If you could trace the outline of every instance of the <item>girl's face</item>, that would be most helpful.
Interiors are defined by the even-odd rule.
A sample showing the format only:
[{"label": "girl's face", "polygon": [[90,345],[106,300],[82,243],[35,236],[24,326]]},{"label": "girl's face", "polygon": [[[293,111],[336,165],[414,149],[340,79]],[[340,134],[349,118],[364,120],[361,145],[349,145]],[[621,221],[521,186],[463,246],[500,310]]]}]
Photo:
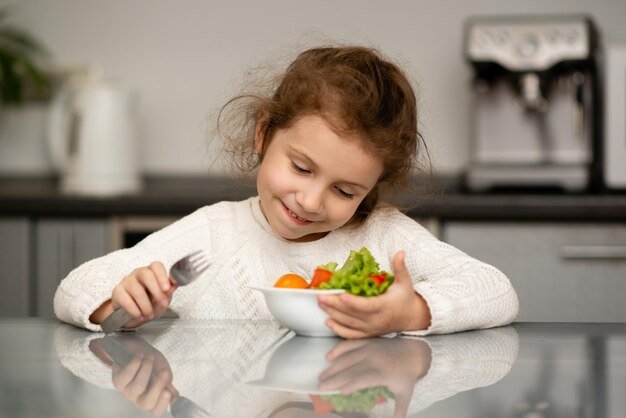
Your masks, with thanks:
[{"label": "girl's face", "polygon": [[[342,226],[350,220],[361,202],[375,185],[383,171],[383,164],[381,159],[369,154],[359,145],[362,140],[355,136],[342,136],[333,131],[321,116],[309,115],[299,119],[290,127],[276,132],[265,152],[257,178],[257,186],[263,213],[275,233],[288,240],[297,241],[313,241]],[[260,151],[260,141],[257,145]]]}]

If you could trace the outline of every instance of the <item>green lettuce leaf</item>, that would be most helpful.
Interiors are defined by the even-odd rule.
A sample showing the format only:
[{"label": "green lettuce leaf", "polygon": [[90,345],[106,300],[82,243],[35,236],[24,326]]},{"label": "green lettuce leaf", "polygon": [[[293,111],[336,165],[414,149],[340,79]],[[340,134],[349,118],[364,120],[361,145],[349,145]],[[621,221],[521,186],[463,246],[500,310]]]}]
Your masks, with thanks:
[{"label": "green lettuce leaf", "polygon": [[[329,281],[320,285],[320,289],[344,289],[349,293],[361,296],[376,296],[384,293],[393,282],[394,276],[387,272],[380,270],[379,265],[367,248],[364,247],[359,251],[352,250],[349,256],[341,268],[336,270],[336,263],[331,262],[322,267],[334,272]],[[384,275],[385,279],[381,284],[371,275]],[[335,268],[327,268],[327,266]]]}]

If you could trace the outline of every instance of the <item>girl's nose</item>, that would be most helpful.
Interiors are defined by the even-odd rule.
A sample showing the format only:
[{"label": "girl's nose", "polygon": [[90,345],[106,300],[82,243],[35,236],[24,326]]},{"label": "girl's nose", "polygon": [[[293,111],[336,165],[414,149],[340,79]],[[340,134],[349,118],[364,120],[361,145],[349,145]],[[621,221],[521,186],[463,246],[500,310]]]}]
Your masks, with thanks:
[{"label": "girl's nose", "polygon": [[321,212],[323,208],[323,191],[318,191],[313,188],[309,188],[311,189],[303,190],[296,194],[296,201],[300,206],[306,213],[314,213],[316,214]]}]

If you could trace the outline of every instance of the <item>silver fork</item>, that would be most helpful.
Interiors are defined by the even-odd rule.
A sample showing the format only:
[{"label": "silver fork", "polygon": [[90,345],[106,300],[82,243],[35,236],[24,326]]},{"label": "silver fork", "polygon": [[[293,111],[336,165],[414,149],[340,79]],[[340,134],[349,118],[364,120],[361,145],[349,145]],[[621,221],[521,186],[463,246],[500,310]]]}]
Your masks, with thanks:
[{"label": "silver fork", "polygon": [[[205,252],[198,250],[182,258],[175,263],[170,270],[170,274],[174,279],[178,286],[184,286],[191,283],[209,267],[210,262]],[[116,331],[134,318],[122,308],[118,308],[101,323],[102,330],[107,334]]]}]

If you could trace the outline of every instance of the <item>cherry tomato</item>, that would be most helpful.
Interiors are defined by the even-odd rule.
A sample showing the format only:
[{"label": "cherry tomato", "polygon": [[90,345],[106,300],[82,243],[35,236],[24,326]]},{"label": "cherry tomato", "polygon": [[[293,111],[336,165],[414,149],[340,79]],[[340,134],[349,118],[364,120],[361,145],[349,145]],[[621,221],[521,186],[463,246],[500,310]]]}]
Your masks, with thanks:
[{"label": "cherry tomato", "polygon": [[316,268],[313,277],[309,286],[311,288],[317,288],[322,284],[320,283],[328,282],[331,278],[333,274],[334,273],[330,271],[325,269],[320,268]]},{"label": "cherry tomato", "polygon": [[308,283],[305,279],[298,275],[293,273],[289,273],[282,276],[278,279],[274,285],[274,287],[293,288],[308,288]]}]

